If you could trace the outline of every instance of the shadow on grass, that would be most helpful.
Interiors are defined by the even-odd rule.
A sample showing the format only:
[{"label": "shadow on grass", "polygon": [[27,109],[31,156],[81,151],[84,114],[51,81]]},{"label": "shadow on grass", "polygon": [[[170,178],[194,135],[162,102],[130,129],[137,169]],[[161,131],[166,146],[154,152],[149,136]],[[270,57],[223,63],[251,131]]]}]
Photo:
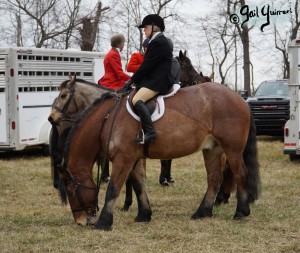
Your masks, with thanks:
[{"label": "shadow on grass", "polygon": [[49,154],[45,148],[33,148],[29,149],[20,151],[0,151],[0,159],[5,160],[11,160],[17,158],[41,157],[45,157],[49,156]]}]

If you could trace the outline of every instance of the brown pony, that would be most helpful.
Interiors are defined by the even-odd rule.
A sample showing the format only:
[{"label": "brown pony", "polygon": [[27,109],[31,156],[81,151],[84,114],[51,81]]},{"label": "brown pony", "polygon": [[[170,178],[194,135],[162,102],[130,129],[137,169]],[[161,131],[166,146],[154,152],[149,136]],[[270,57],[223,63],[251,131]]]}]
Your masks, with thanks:
[{"label": "brown pony", "polygon": [[202,150],[206,168],[208,185],[207,190],[196,212],[192,215],[193,219],[211,217],[215,199],[222,180],[221,156],[225,153],[237,185],[237,204],[234,219],[243,219],[251,213],[249,204],[258,198],[260,185],[259,167],[257,159],[257,152],[255,127],[252,115],[245,101],[236,93],[228,88],[216,83],[206,83],[179,90],[176,95],[165,100],[166,109],[163,117],[154,123],[158,138],[145,147],[135,142],[135,137],[139,129],[139,124],[126,110],[126,96],[110,93],[106,93],[86,109],[72,128],[65,151],[64,164],[62,171],[62,179],[59,188],[63,202],[68,198],[73,216],[77,223],[86,224],[97,207],[97,188],[92,176],[93,165],[98,158],[104,159],[108,158],[112,163],[112,171],[106,194],[105,202],[95,227],[104,230],[111,230],[113,223],[113,210],[121,189],[129,174],[131,172],[133,186],[137,196],[138,206],[138,213],[134,221],[142,222],[150,221],[152,213],[147,194],[145,175],[141,162],[145,156],[145,149],[150,159],[170,159],[182,157]]}]

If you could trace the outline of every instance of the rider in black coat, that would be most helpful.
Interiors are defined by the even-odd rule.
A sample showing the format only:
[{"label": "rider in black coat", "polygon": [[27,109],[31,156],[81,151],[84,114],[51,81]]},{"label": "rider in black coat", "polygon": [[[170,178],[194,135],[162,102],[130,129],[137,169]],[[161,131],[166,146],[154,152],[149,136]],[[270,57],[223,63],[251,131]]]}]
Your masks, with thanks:
[{"label": "rider in black coat", "polygon": [[139,68],[125,84],[126,89],[134,82],[138,90],[132,100],[132,102],[141,119],[142,126],[145,134],[143,140],[138,139],[138,143],[146,143],[156,138],[156,133],[154,129],[150,114],[144,103],[158,94],[167,94],[174,82],[174,79],[171,74],[172,57],[172,49],[167,39],[162,32],[164,31],[165,27],[163,19],[158,14],[150,14],[144,18],[142,23],[138,28],[144,28],[145,36],[150,39],[148,47],[144,57],[144,61]]}]

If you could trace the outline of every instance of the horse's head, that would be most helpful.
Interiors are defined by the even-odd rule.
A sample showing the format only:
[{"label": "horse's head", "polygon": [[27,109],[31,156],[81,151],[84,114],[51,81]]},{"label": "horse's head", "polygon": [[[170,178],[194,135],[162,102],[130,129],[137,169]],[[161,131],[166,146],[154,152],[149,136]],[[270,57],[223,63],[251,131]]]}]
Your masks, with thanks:
[{"label": "horse's head", "polygon": [[210,82],[213,75],[213,73],[210,77],[202,75],[202,72],[198,73],[193,66],[190,59],[186,56],[186,51],[182,52],[180,49],[179,54],[179,56],[175,58],[178,60],[181,68],[180,78],[181,86],[184,87],[206,82]]},{"label": "horse's head", "polygon": [[74,114],[78,115],[79,106],[75,99],[75,93],[76,75],[74,75],[71,79],[63,82],[60,86],[60,92],[57,98],[53,101],[51,112],[48,118],[48,119],[51,124],[55,124],[59,125],[62,120],[71,118]]},{"label": "horse's head", "polygon": [[60,181],[58,189],[61,197],[62,203],[65,204],[67,203],[67,195],[69,203],[75,222],[80,225],[84,226],[94,224],[96,221],[96,215],[98,208],[98,191],[96,186],[94,182],[91,178],[87,178],[79,174],[75,176],[67,169],[62,166],[60,170]]}]

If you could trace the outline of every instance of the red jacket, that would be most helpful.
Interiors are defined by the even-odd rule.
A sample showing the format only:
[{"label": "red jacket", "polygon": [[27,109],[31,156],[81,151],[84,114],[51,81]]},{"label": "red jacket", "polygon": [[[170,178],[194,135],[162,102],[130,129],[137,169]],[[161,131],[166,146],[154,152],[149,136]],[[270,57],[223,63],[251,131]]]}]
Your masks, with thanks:
[{"label": "red jacket", "polygon": [[122,68],[120,53],[114,48],[112,48],[106,55],[104,59],[104,67],[105,73],[104,75],[98,82],[99,85],[107,87],[116,90],[123,87],[125,82],[129,79],[130,79],[130,76],[125,73],[124,72]]},{"label": "red jacket", "polygon": [[138,52],[137,53],[133,53],[128,63],[127,67],[127,71],[130,72],[135,73],[142,63],[144,59],[144,55],[142,53]]}]

